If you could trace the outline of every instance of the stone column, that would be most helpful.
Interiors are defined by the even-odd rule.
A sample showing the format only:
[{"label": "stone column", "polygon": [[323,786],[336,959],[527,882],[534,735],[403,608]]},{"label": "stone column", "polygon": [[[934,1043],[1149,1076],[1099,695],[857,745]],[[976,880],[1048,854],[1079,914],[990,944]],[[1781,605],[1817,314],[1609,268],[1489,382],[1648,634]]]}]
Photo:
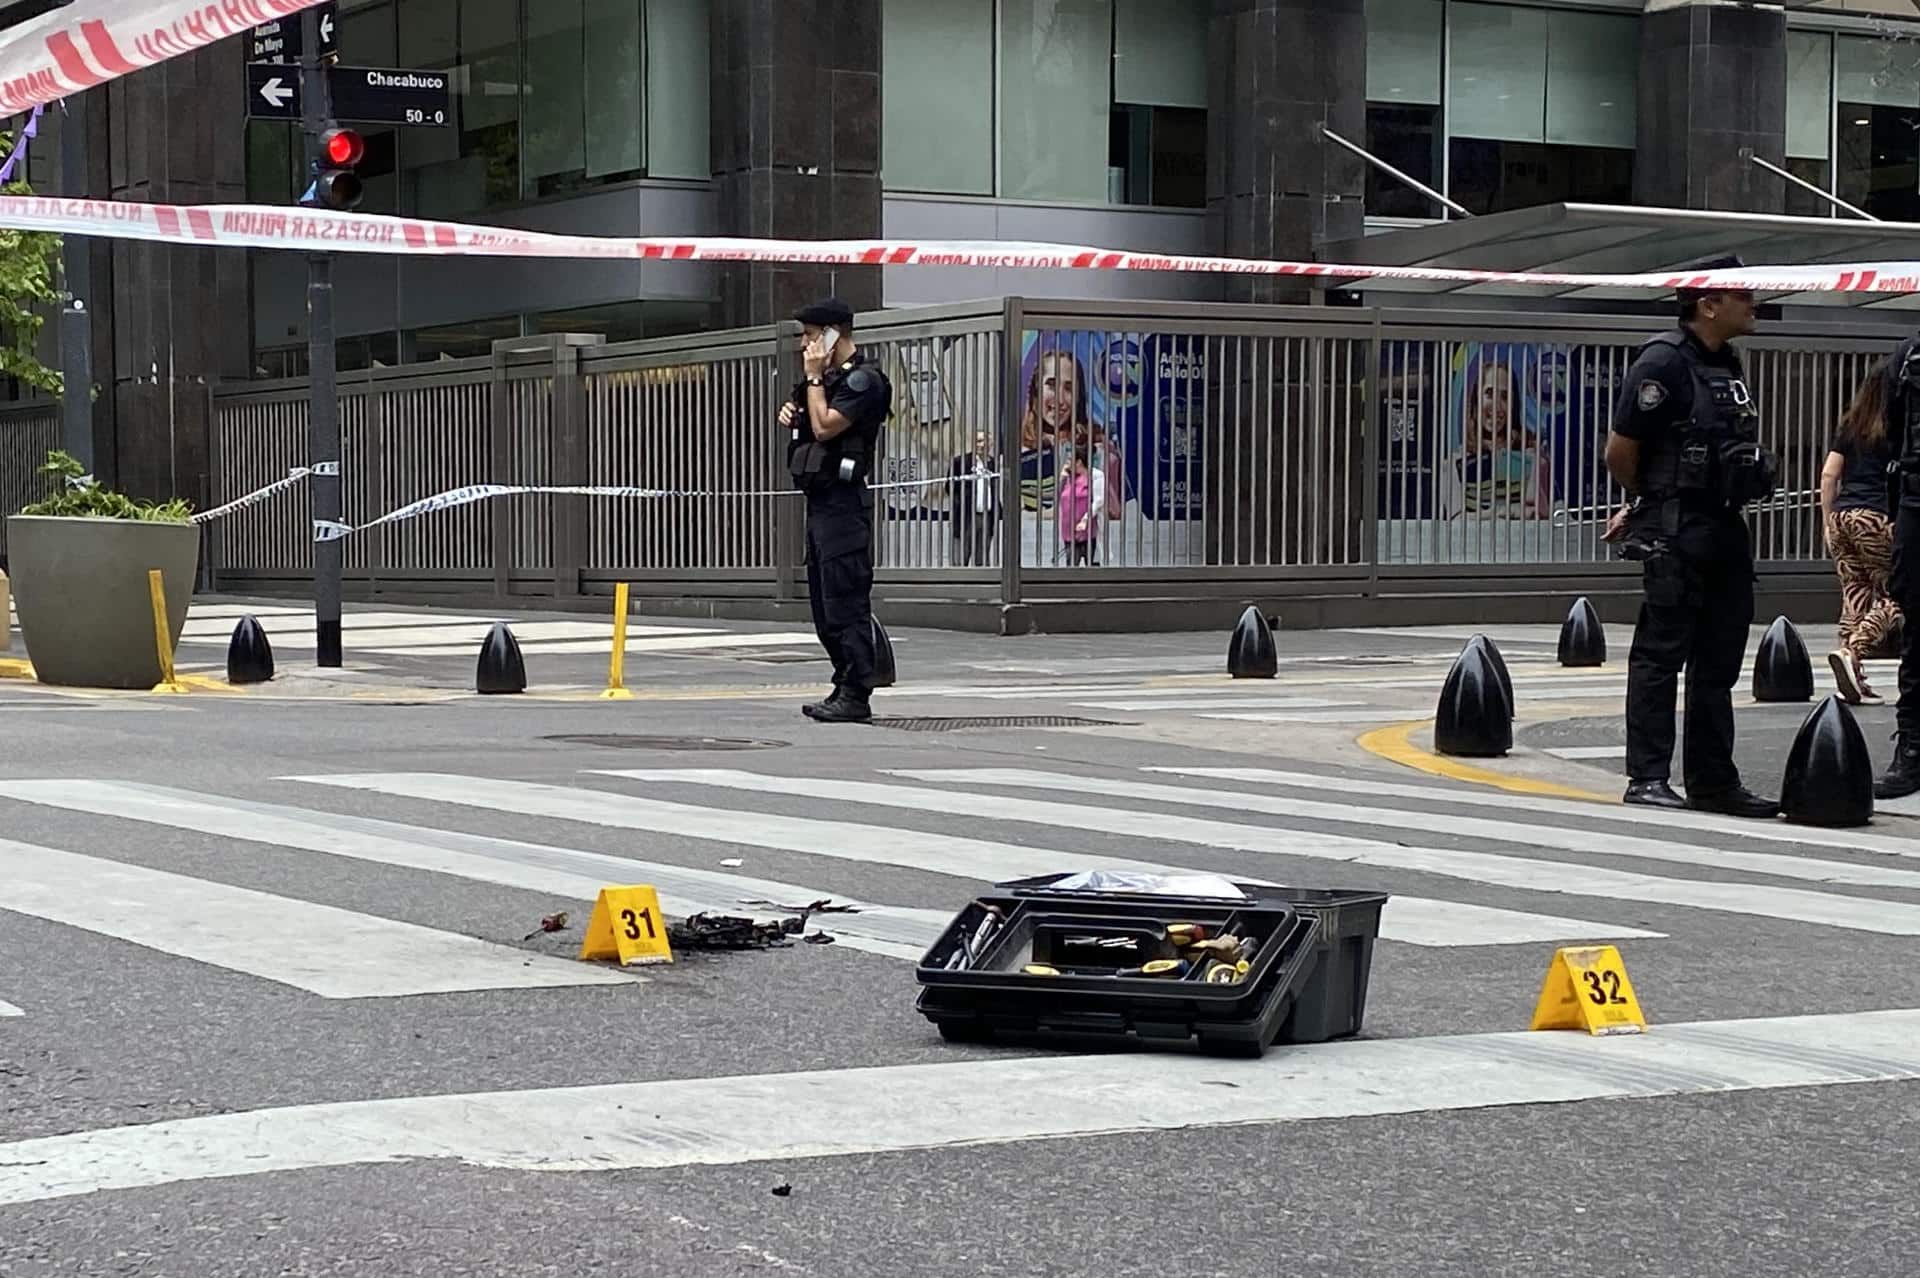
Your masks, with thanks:
[{"label": "stone column", "polygon": [[[712,0],[711,165],[723,235],[804,240],[878,238],[882,229],[880,162],[881,92],[881,0]],[[730,327],[782,319],[803,302],[832,293],[860,312],[881,307],[881,275],[879,267],[819,267],[774,264],[729,266],[722,269],[722,322]]]},{"label": "stone column", "polygon": [[1743,148],[1784,168],[1786,105],[1785,19],[1783,9],[1718,3],[1713,0],[1650,0],[1641,20],[1634,195],[1638,205],[1777,214],[1784,210],[1786,181],[1741,157]]},{"label": "stone column", "polygon": [[[1321,244],[1363,234],[1364,162],[1321,136],[1322,125],[1352,141],[1364,144],[1366,35],[1363,0],[1215,0],[1209,31],[1208,204],[1214,250],[1229,256],[1311,260]],[[1303,281],[1268,277],[1227,277],[1227,298],[1234,301],[1291,302],[1308,300],[1311,290]]]},{"label": "stone column", "polygon": [[[198,248],[120,241],[112,249],[111,293],[112,363],[95,369],[96,380],[113,399],[115,476],[122,490],[141,498],[183,497],[203,505],[210,463],[211,387],[221,379],[245,379],[248,373],[250,310],[246,253],[233,249]],[[106,89],[109,122],[108,193],[113,199],[169,203],[245,202],[244,135],[235,116],[244,94],[244,66],[234,47],[224,44],[170,60],[111,83]]]}]

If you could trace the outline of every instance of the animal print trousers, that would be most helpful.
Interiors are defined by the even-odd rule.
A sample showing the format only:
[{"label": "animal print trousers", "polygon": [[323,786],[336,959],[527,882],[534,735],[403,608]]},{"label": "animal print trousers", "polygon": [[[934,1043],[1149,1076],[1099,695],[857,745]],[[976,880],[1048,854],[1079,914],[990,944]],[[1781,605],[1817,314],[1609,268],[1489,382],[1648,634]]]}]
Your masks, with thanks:
[{"label": "animal print trousers", "polygon": [[1825,524],[1826,536],[1842,589],[1842,607],[1838,630],[1839,645],[1861,657],[1897,655],[1896,637],[1902,625],[1902,614],[1890,596],[1888,583],[1893,549],[1893,522],[1881,512],[1865,509],[1849,509],[1828,514]]}]

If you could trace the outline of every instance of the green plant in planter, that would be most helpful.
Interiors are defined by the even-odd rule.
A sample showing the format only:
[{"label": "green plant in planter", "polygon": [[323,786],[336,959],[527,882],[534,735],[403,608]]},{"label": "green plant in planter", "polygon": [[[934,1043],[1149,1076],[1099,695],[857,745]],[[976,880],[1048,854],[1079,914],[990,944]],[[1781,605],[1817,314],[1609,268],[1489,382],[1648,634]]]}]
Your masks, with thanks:
[{"label": "green plant in planter", "polygon": [[184,499],[175,499],[162,503],[139,502],[103,487],[89,474],[78,460],[62,450],[53,450],[38,471],[58,487],[47,499],[24,506],[20,513],[27,516],[99,518],[168,523],[188,523],[191,518],[191,507]]}]

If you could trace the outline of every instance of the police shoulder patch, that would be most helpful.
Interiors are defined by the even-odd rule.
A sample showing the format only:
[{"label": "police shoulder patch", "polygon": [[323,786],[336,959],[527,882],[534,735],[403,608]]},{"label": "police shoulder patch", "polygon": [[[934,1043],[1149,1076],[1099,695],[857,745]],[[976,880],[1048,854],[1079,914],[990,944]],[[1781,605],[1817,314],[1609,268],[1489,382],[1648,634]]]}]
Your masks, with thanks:
[{"label": "police shoulder patch", "polygon": [[1651,411],[1667,400],[1667,389],[1657,380],[1649,379],[1641,381],[1637,394],[1637,405],[1643,411]]},{"label": "police shoulder patch", "polygon": [[857,368],[847,376],[847,386],[856,393],[864,393],[873,387],[874,381],[872,374],[863,368]]}]

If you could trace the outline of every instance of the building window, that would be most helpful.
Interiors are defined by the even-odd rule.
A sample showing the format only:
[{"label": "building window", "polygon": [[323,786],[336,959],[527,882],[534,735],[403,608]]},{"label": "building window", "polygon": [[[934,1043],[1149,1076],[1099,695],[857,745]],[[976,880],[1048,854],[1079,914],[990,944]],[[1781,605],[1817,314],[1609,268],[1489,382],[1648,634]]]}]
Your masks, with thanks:
[{"label": "building window", "polygon": [[1913,221],[1920,217],[1920,134],[1915,127],[1920,107],[1920,48],[1909,42],[1840,35],[1836,41],[1835,68],[1836,168],[1839,197],[1883,220]]},{"label": "building window", "polygon": [[1198,0],[883,0],[883,165],[886,190],[1058,202],[1202,207],[1205,200],[1206,39],[1211,8]]},{"label": "building window", "polygon": [[[1563,201],[1631,202],[1637,90],[1638,16],[1436,0],[1368,0],[1367,150],[1477,214]],[[1365,210],[1371,216],[1429,218],[1443,215],[1434,201],[1377,169],[1369,169]]]},{"label": "building window", "polygon": [[[1785,144],[1785,168],[1796,177],[1823,190],[1831,190],[1832,173],[1833,91],[1834,40],[1830,34],[1789,30],[1786,37],[1787,75],[1787,110]],[[1785,183],[1785,212],[1802,216],[1831,216],[1835,211],[1830,203],[1791,183]]]},{"label": "building window", "polygon": [[[341,9],[339,43],[344,64],[446,70],[453,85],[453,119],[445,129],[359,125],[368,141],[363,211],[451,218],[641,177],[706,179],[709,175],[708,5],[702,0],[346,0]],[[256,120],[248,125],[248,188],[253,199],[288,203],[306,189],[307,175],[297,128]]]}]

